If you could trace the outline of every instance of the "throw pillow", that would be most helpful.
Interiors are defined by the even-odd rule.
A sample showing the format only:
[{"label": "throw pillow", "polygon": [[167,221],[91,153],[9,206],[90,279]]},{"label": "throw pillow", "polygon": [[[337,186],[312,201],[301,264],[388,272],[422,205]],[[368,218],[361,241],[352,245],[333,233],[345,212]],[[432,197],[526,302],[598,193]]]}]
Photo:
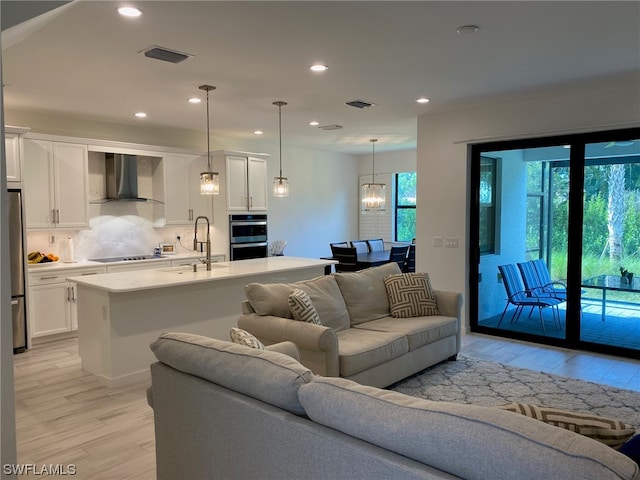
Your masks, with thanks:
[{"label": "throw pillow", "polygon": [[264,344],[253,335],[246,331],[236,327],[232,327],[230,331],[230,337],[232,342],[238,344],[247,346],[253,348],[264,350],[265,348]]},{"label": "throw pillow", "polygon": [[404,318],[422,316],[440,315],[437,306],[435,292],[432,290],[428,274],[426,273],[405,273],[390,275],[384,278],[384,282],[390,307],[391,317]]},{"label": "throw pillow", "polygon": [[302,290],[297,288],[288,296],[288,303],[294,319],[305,322],[321,325],[321,322],[318,314],[308,294]]},{"label": "throw pillow", "polygon": [[557,427],[563,428],[591,438],[615,449],[619,448],[630,438],[635,434],[635,429],[631,426],[617,420],[586,413],[569,411],[550,407],[518,403],[512,403],[496,407],[501,409],[510,411],[524,415]]}]

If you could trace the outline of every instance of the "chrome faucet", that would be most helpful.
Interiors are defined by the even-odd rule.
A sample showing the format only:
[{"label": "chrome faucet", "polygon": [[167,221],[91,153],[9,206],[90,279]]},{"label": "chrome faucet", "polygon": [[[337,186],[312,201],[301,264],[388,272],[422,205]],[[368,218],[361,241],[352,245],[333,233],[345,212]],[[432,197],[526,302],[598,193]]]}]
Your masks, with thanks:
[{"label": "chrome faucet", "polygon": [[[211,252],[210,229],[210,224],[209,219],[205,216],[199,216],[195,219],[194,234],[194,250],[197,251],[198,249],[198,244],[206,243],[206,270],[209,271],[211,270]],[[198,225],[198,221],[201,219],[205,220],[207,225],[207,231],[206,242],[198,242],[197,237]]]}]

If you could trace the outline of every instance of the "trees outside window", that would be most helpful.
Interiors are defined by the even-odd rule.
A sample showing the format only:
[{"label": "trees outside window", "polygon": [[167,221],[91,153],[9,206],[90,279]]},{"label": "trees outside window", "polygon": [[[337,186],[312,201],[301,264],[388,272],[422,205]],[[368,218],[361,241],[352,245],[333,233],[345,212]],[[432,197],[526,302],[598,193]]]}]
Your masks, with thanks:
[{"label": "trees outside window", "polygon": [[402,242],[411,242],[415,237],[416,209],[416,172],[402,172],[395,175],[396,186],[395,191],[395,241]]}]

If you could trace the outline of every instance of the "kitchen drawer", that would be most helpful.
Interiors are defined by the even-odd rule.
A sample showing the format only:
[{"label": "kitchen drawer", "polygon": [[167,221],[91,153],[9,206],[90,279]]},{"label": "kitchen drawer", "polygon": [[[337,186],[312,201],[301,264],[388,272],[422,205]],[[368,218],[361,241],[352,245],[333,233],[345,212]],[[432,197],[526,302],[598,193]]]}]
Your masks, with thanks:
[{"label": "kitchen drawer", "polygon": [[67,282],[67,277],[77,276],[92,275],[106,273],[105,267],[86,267],[84,268],[63,268],[38,271],[31,271],[28,273],[30,286],[59,283]]}]

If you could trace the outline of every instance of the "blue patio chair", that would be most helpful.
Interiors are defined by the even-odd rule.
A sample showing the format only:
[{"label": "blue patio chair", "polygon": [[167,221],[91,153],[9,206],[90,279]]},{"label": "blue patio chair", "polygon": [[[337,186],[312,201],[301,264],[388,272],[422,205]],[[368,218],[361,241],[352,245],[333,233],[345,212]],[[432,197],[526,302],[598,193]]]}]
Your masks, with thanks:
[{"label": "blue patio chair", "polygon": [[563,298],[566,302],[566,284],[562,282],[552,280],[547,265],[543,259],[537,259],[531,261],[537,273],[537,275],[542,286],[543,291],[550,294],[556,298]]},{"label": "blue patio chair", "polygon": [[518,319],[525,307],[531,307],[531,314],[536,307],[538,309],[543,335],[547,335],[546,334],[542,312],[542,308],[551,308],[553,313],[554,325],[557,326],[556,319],[556,307],[561,301],[551,297],[540,297],[534,292],[527,290],[524,285],[519,269],[514,264],[498,265],[507,295],[507,303],[498,323],[497,328],[499,328],[510,304],[516,307],[509,323],[517,323]]},{"label": "blue patio chair", "polygon": [[[535,261],[530,261],[519,263],[517,265],[521,273],[524,284],[526,290],[530,291],[541,297],[551,297],[566,302],[566,288],[558,288],[553,285],[553,282],[549,282],[542,279],[536,267],[536,262],[542,262],[542,260],[533,260]],[[560,282],[555,282],[559,285],[565,285]]]}]

